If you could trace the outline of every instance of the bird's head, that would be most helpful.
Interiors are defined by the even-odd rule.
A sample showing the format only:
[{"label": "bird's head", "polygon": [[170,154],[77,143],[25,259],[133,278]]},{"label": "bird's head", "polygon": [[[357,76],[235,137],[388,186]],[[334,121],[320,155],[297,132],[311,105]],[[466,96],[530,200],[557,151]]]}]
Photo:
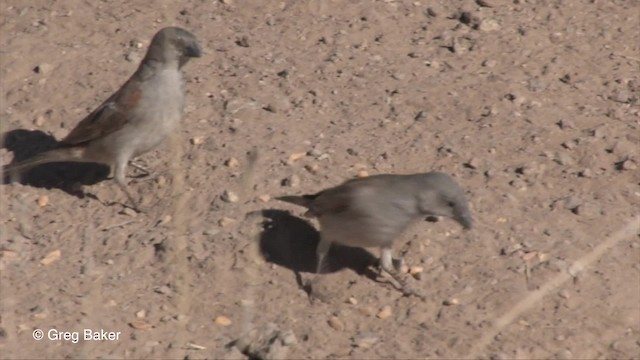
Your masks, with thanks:
[{"label": "bird's head", "polygon": [[473,222],[466,195],[464,191],[453,178],[446,174],[437,172],[431,172],[420,176],[421,185],[422,189],[418,197],[418,207],[421,214],[431,216],[439,216],[448,217],[455,220],[466,229],[471,229]]},{"label": "bird's head", "polygon": [[146,56],[146,59],[158,61],[164,63],[170,63],[177,62],[179,67],[182,67],[190,58],[202,56],[202,49],[195,35],[185,29],[178,27],[167,27],[158,31],[153,38]]}]

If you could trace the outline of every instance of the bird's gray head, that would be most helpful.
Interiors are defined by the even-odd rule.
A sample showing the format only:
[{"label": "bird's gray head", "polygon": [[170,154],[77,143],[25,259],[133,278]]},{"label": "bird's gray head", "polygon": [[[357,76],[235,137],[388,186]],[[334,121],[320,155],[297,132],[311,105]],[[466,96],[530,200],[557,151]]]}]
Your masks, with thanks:
[{"label": "bird's gray head", "polygon": [[202,52],[201,48],[195,35],[184,29],[177,27],[166,27],[156,33],[152,40],[146,55],[145,60],[150,61],[157,61],[163,63],[177,63],[180,68],[187,62],[189,58],[201,56]]},{"label": "bird's gray head", "polygon": [[472,218],[464,190],[459,186],[453,178],[446,174],[438,172],[431,172],[425,174],[417,175],[420,183],[421,190],[418,197],[418,203],[419,211],[425,215],[450,217],[459,223],[466,229],[472,228]]}]

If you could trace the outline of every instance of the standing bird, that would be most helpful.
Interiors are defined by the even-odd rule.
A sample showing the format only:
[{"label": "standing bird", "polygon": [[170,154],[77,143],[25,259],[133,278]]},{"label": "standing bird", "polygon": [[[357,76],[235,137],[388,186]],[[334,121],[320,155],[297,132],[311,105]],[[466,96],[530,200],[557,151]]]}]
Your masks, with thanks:
[{"label": "standing bird", "polygon": [[310,195],[277,197],[281,200],[308,208],[307,215],[318,217],[321,229],[320,240],[316,250],[317,258],[317,273],[321,273],[323,261],[333,242],[344,245],[356,247],[381,247],[380,267],[399,282],[405,295],[415,294],[400,277],[393,265],[392,244],[411,223],[426,216],[442,216],[454,219],[466,229],[472,228],[472,219],[464,191],[451,176],[438,172],[430,172],[410,175],[395,175],[385,174],[349,180],[338,186]]},{"label": "standing bird", "polygon": [[138,204],[128,190],[125,175],[126,166],[130,160],[155,148],[172,132],[176,130],[182,116],[184,101],[184,93],[181,69],[191,57],[201,57],[201,48],[195,35],[184,29],[177,27],[166,27],[157,32],[153,38],[145,56],[137,70],[122,86],[102,104],[81,121],[66,137],[59,142],[57,147],[20,162],[2,167],[4,172],[13,178],[37,165],[55,162],[79,162],[102,163],[110,166],[115,180],[135,209],[139,210]]}]

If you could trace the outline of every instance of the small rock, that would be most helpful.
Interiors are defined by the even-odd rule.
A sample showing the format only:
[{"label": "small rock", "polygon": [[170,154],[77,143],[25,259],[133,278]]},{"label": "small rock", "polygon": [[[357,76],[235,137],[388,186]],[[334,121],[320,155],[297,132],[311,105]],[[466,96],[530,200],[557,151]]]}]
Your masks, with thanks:
[{"label": "small rock", "polygon": [[292,153],[289,157],[287,163],[290,164],[291,164],[299,160],[308,154],[306,153],[308,152],[300,152],[296,153]]},{"label": "small rock", "polygon": [[571,156],[564,152],[557,152],[555,155],[553,160],[560,165],[567,166],[567,165],[571,165],[575,163],[574,159]]},{"label": "small rock", "polygon": [[224,165],[231,168],[235,168],[239,166],[239,163],[237,159],[233,157],[232,157],[225,161]]},{"label": "small rock", "polygon": [[590,169],[586,168],[588,169],[584,169],[579,172],[578,171],[578,176],[586,178],[590,178],[593,176],[593,172]]},{"label": "small rock", "polygon": [[357,174],[357,177],[360,178],[368,177],[369,175],[369,173],[365,170],[359,170]]},{"label": "small rock", "polygon": [[39,115],[34,121],[34,125],[39,126],[37,127],[42,127],[46,121],[46,117],[43,115]]},{"label": "small rock", "polygon": [[447,299],[443,301],[443,305],[448,306],[450,306],[459,305],[460,303],[459,299],[455,298],[450,298],[452,299]]},{"label": "small rock", "polygon": [[43,207],[47,206],[49,202],[49,199],[47,195],[40,195],[42,196],[38,197],[37,202],[38,206]]},{"label": "small rock", "polygon": [[134,210],[130,208],[126,207],[119,213],[122,214],[127,215],[134,218],[137,217],[137,212]]},{"label": "small rock", "polygon": [[235,219],[228,217],[223,217],[219,220],[218,224],[224,228],[234,225],[237,221]]},{"label": "small rock", "polygon": [[353,346],[366,349],[369,348],[379,340],[379,338],[373,335],[369,334],[364,334],[360,333],[358,334],[352,338]]},{"label": "small rock", "polygon": [[477,4],[482,7],[493,7],[493,1],[487,0],[476,0],[476,4]]},{"label": "small rock", "polygon": [[496,66],[497,65],[497,61],[492,59],[488,59],[486,60],[485,60],[480,64],[484,67],[492,68]]},{"label": "small rock", "polygon": [[410,275],[411,275],[418,280],[421,280],[421,277],[423,273],[424,269],[422,266],[411,266],[408,271]]},{"label": "small rock", "polygon": [[627,159],[619,163],[619,169],[624,171],[635,170],[637,169],[637,165],[635,161],[632,159]]},{"label": "small rock", "polygon": [[576,214],[576,215],[583,216],[590,218],[594,218],[600,215],[601,213],[601,209],[599,205],[594,202],[586,202],[584,203],[579,205],[572,210],[572,212]]},{"label": "small rock", "polygon": [[495,31],[500,29],[500,25],[497,21],[497,20],[493,19],[489,18],[491,19],[487,19],[481,20],[479,26],[478,24],[478,29],[481,31],[488,32]]},{"label": "small rock", "polygon": [[571,129],[576,129],[575,123],[573,121],[565,119],[561,119],[556,123],[560,128],[564,130]]},{"label": "small rock", "polygon": [[210,228],[203,231],[203,235],[210,236],[214,236],[220,233],[220,229],[216,228]]},{"label": "small rock", "polygon": [[348,300],[349,303],[353,305],[357,305],[358,303],[357,299],[353,297],[349,297]]},{"label": "small rock", "polygon": [[265,202],[265,203],[270,201],[271,200],[271,196],[267,194],[262,194],[264,195],[259,195],[258,198],[261,202]]},{"label": "small rock", "polygon": [[515,179],[509,182],[509,184],[513,187],[519,190],[525,190],[527,189],[527,185],[525,181],[521,179]]},{"label": "small rock", "polygon": [[239,201],[239,198],[237,194],[231,191],[227,190],[225,190],[221,196],[221,199],[226,202],[229,203],[235,203]]},{"label": "small rock", "polygon": [[153,326],[150,324],[142,320],[135,320],[128,324],[131,326],[131,327],[137,330],[148,330],[152,328]]},{"label": "small rock", "polygon": [[214,322],[218,325],[226,327],[232,324],[232,321],[227,317],[222,315],[218,315],[214,320]]},{"label": "small rock", "polygon": [[146,311],[144,309],[137,311],[135,314],[136,318],[141,319],[146,317]]},{"label": "small rock", "polygon": [[304,166],[305,170],[306,170],[310,173],[316,175],[319,169],[319,166],[316,164],[308,164]]},{"label": "small rock", "polygon": [[162,175],[161,175],[157,177],[156,182],[159,187],[162,187],[166,185],[167,181],[166,177]]},{"label": "small rock", "polygon": [[44,75],[48,74],[52,70],[53,66],[47,63],[41,63],[43,64],[36,65],[33,69],[33,71],[37,74]]},{"label": "small rock", "polygon": [[468,168],[473,169],[478,169],[481,165],[481,161],[477,158],[473,157],[465,164]]},{"label": "small rock", "polygon": [[282,186],[294,187],[298,187],[299,186],[301,181],[299,176],[298,176],[294,174],[287,178],[282,181]]},{"label": "small rock", "polygon": [[60,259],[61,255],[61,251],[59,250],[54,250],[46,255],[39,263],[46,266]]},{"label": "small rock", "polygon": [[202,136],[197,136],[190,139],[191,144],[195,145],[199,145],[204,143],[205,138]]},{"label": "small rock", "polygon": [[561,289],[558,294],[561,298],[565,299],[569,299],[570,297],[571,296],[569,291],[565,289]]},{"label": "small rock", "polygon": [[334,316],[332,316],[328,321],[329,326],[338,331],[343,331],[344,329],[344,324],[338,317]]},{"label": "small rock", "polygon": [[388,318],[393,315],[391,306],[387,305],[386,305],[382,307],[382,309],[375,315],[380,319],[384,319]]}]

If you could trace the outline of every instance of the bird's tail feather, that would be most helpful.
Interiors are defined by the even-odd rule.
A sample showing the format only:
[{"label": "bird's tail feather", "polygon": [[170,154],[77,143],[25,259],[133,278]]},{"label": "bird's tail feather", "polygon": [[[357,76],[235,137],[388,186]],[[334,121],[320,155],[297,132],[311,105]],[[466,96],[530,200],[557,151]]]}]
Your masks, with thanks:
[{"label": "bird's tail feather", "polygon": [[31,169],[36,166],[48,163],[57,162],[84,162],[83,155],[83,151],[84,149],[76,147],[72,147],[68,148],[59,148],[43,152],[25,160],[16,163],[3,166],[2,169],[3,176],[13,178]]}]

